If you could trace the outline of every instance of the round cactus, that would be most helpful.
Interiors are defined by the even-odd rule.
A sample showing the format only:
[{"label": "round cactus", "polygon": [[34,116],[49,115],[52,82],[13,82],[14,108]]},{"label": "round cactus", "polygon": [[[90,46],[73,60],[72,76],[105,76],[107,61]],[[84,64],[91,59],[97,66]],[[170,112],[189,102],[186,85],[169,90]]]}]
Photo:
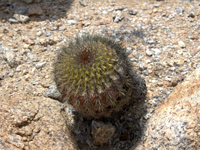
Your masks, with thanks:
[{"label": "round cactus", "polygon": [[128,101],[132,91],[133,87],[133,76],[130,62],[125,48],[121,44],[110,39],[102,36],[96,35],[84,35],[84,36],[75,38],[75,40],[69,42],[67,47],[63,46],[57,56],[57,60],[54,64],[54,79],[60,92],[62,96],[63,101],[66,101],[74,107],[76,111],[81,113],[87,117],[94,117],[96,118],[109,116],[112,112],[120,110]]}]

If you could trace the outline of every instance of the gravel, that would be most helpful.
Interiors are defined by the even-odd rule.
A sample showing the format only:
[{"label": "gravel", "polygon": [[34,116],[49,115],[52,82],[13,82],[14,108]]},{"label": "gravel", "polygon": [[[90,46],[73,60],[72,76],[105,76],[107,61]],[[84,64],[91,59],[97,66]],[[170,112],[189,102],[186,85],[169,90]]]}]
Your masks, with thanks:
[{"label": "gravel", "polygon": [[[85,0],[83,6],[78,0],[65,2],[61,1],[42,1],[36,4],[40,9],[40,13],[35,15],[29,15],[27,10],[35,4],[30,1],[26,1],[28,4],[20,2],[10,2],[11,4],[2,6],[0,14],[1,21],[0,22],[0,69],[1,73],[0,78],[0,94],[2,88],[7,90],[5,94],[10,96],[23,95],[24,97],[43,96],[59,100],[60,96],[53,83],[51,70],[57,51],[56,47],[64,45],[69,39],[73,39],[77,35],[88,33],[105,35],[122,43],[127,48],[130,53],[129,57],[133,62],[134,69],[145,79],[147,86],[147,96],[145,101],[146,111],[146,115],[140,117],[140,119],[148,119],[153,113],[152,109],[156,108],[163,102],[164,98],[172,92],[174,88],[182,82],[187,75],[200,66],[200,29],[200,3],[196,1],[189,2],[185,1],[179,3],[162,1],[140,2],[132,2],[129,4],[111,3],[106,1],[93,3]],[[134,140],[128,143],[134,144]],[[17,85],[19,90],[14,89]],[[122,141],[121,146],[126,143]]]}]

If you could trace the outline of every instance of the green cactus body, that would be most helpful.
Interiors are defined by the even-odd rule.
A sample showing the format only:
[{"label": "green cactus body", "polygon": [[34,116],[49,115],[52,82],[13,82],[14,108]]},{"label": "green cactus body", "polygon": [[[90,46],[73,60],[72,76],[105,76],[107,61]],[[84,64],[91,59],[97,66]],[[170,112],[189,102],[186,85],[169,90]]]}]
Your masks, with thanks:
[{"label": "green cactus body", "polygon": [[132,81],[131,66],[124,48],[118,43],[108,38],[103,37],[98,35],[86,35],[81,37],[77,37],[75,41],[71,41],[67,47],[62,47],[57,57],[57,59],[54,65],[54,69],[55,81],[57,85],[58,89],[62,95],[62,99],[72,105],[75,109],[77,111],[81,113],[87,117],[94,117],[96,118],[109,116],[112,112],[120,110],[127,101],[129,96],[132,89]]}]

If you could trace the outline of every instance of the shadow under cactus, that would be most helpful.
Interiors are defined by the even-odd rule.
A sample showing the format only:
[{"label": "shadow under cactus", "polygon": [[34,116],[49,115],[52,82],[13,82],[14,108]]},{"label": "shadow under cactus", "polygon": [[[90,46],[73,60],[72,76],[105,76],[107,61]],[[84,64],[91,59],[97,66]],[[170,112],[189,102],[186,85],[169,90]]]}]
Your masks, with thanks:
[{"label": "shadow under cactus", "polygon": [[[83,150],[91,150],[95,149],[100,150],[127,150],[136,145],[140,140],[142,138],[145,121],[143,117],[145,114],[146,110],[145,103],[146,93],[147,91],[145,81],[141,78],[139,76],[137,80],[138,84],[138,89],[132,93],[131,101],[122,108],[124,109],[120,111],[112,114],[111,117],[98,119],[90,119],[84,118],[81,114],[77,113],[75,113],[74,117],[75,121],[73,129],[71,134],[74,135],[78,143],[80,149]],[[94,121],[100,121],[104,123],[105,125],[109,123],[110,123],[114,126],[116,130],[112,138],[105,143],[106,144],[97,145],[95,146],[94,142],[94,138],[92,134],[91,134],[93,126],[92,123]],[[103,135],[103,130],[102,133]]]},{"label": "shadow under cactus", "polygon": [[[87,118],[78,112],[74,112],[73,121],[74,121],[73,126],[68,115],[66,117],[66,109],[63,109],[61,113],[66,119],[66,123],[68,127],[71,131],[71,135],[73,135],[77,141],[78,145],[81,150],[91,150],[95,149],[100,150],[127,150],[137,145],[137,144],[142,138],[145,121],[144,116],[146,111],[146,107],[145,102],[147,90],[145,81],[135,70],[132,75],[133,78],[134,90],[132,90],[131,96],[127,98],[129,98],[128,103],[123,106],[120,111],[112,113],[110,117],[104,117],[97,119]],[[100,141],[96,142],[94,135],[95,134],[93,130],[94,126],[94,122],[97,123],[101,123],[105,125],[111,125],[111,130],[114,130],[114,135],[110,139],[103,143]],[[133,37],[138,37],[141,41],[145,37],[144,33],[140,30],[135,30],[129,33],[120,32],[116,35],[114,37],[122,38],[121,42],[127,34],[134,39]],[[105,134],[105,136],[109,135],[109,131],[104,131],[102,128],[101,134]],[[105,34],[109,37],[113,37],[113,35],[109,35],[104,31]],[[136,42],[135,40],[131,42]]]}]

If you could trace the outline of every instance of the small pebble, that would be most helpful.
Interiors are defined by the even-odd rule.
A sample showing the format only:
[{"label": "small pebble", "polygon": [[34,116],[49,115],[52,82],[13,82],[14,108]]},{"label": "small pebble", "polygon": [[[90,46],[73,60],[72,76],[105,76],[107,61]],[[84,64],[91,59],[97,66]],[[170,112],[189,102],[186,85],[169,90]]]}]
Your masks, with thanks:
[{"label": "small pebble", "polygon": [[179,41],[178,44],[181,48],[185,48],[186,46],[184,42],[183,41]]},{"label": "small pebble", "polygon": [[135,9],[129,9],[128,12],[129,15],[136,15],[137,14],[137,10]]},{"label": "small pebble", "polygon": [[115,23],[117,23],[122,20],[123,20],[124,16],[122,12],[121,11],[117,11],[114,17],[113,18]]},{"label": "small pebble", "polygon": [[14,14],[13,18],[14,18],[20,22],[24,23],[28,21],[29,19],[29,17],[24,15],[16,14]]},{"label": "small pebble", "polygon": [[68,20],[67,23],[69,25],[73,25],[77,23],[77,21],[75,20]]},{"label": "small pebble", "polygon": [[43,67],[46,63],[47,62],[41,62],[36,64],[36,68],[39,69]]}]

